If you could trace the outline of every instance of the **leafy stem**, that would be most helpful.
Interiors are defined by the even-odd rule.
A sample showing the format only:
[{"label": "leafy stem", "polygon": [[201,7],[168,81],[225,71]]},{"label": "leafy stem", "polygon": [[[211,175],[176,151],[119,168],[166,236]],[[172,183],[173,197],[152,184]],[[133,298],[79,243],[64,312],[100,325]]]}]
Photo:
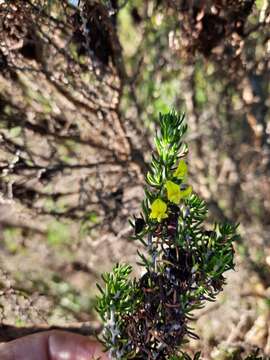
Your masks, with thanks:
[{"label": "leafy stem", "polygon": [[[129,280],[131,269],[130,265],[116,265],[111,274],[102,275],[106,288],[99,287],[101,294],[98,299],[98,312],[105,323],[102,338],[113,359],[166,360],[178,360],[191,359],[188,354],[182,352],[181,347],[188,337],[197,338],[196,334],[191,330],[188,324],[194,310],[202,308],[206,301],[214,301],[225,283],[224,273],[234,267],[234,252],[232,244],[237,239],[236,226],[228,224],[215,224],[210,230],[206,230],[204,223],[207,215],[206,203],[196,194],[188,183],[188,166],[185,158],[189,149],[183,140],[187,127],[183,116],[173,111],[159,117],[160,128],[155,137],[156,152],[153,156],[146,179],[145,198],[142,203],[142,211],[139,217],[130,222],[134,230],[133,240],[139,240],[146,250],[138,253],[140,260],[138,264],[144,268],[142,276],[137,279]],[[193,360],[200,359],[200,353],[196,353]]]}]

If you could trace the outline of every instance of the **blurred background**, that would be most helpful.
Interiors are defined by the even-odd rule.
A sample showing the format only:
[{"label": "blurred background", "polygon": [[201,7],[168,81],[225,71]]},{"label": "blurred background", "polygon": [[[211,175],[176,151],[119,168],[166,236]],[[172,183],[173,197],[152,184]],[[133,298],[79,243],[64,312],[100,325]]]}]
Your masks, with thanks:
[{"label": "blurred background", "polygon": [[1,0],[0,8],[0,323],[18,326],[45,324],[66,325],[98,320],[95,313],[96,282],[100,282],[100,273],[110,270],[115,262],[129,262],[134,265],[134,276],[142,271],[136,264],[136,252],[139,245],[130,241],[131,229],[127,219],[139,214],[143,194],[144,178],[153,147],[152,139],[157,127],[159,112],[166,112],[173,108],[186,114],[188,132],[190,181],[195,191],[206,200],[209,210],[209,222],[224,221],[239,223],[240,242],[235,245],[235,271],[227,274],[227,285],[218,299],[196,315],[194,326],[201,339],[188,345],[190,352],[201,349],[205,359],[236,359],[239,353],[254,346],[260,347],[266,355],[270,355],[270,99],[270,4],[268,0],[127,0],[73,1],[41,0],[9,1]]}]

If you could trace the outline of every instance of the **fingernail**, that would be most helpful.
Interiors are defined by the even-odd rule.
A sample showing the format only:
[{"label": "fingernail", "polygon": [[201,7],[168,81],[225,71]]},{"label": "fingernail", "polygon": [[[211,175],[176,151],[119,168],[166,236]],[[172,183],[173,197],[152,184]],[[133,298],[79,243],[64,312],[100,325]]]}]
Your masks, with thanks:
[{"label": "fingernail", "polygon": [[49,356],[50,354],[49,360],[87,360],[91,359],[91,355],[93,354],[91,350],[91,344],[88,343],[87,339],[81,338],[76,335],[72,336],[72,334],[57,333],[50,335],[48,340]]}]

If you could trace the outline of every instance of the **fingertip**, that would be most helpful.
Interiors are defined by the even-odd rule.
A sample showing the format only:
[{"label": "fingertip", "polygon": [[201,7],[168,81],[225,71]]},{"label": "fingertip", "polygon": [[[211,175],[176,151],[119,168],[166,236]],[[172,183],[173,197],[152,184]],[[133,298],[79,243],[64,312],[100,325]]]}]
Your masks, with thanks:
[{"label": "fingertip", "polygon": [[89,360],[97,358],[108,359],[106,355],[102,350],[101,345],[96,341],[90,340],[86,337],[80,335],[62,332],[60,331],[53,331],[49,336],[48,340],[49,360]]}]

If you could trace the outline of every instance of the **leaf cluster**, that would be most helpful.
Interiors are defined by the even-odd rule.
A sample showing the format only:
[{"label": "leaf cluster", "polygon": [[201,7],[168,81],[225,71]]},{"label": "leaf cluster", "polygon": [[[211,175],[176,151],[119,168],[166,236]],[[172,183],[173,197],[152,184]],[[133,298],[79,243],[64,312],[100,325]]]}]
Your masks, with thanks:
[{"label": "leaf cluster", "polygon": [[129,276],[132,270],[131,266],[127,264],[116,264],[111,273],[105,273],[101,276],[105,285],[102,289],[98,283],[97,286],[101,293],[101,295],[97,297],[97,304],[96,308],[104,323],[104,331],[101,339],[106,348],[111,351],[111,355],[119,357],[120,353],[123,360],[129,352],[129,343],[125,336],[120,336],[125,333],[124,326],[125,328],[124,317],[133,313],[140,299],[138,290],[135,280],[130,280]]},{"label": "leaf cluster", "polygon": [[164,115],[160,114],[159,120],[160,128],[160,132],[156,134],[155,140],[155,144],[157,152],[157,155],[153,154],[149,172],[147,173],[146,182],[152,187],[160,188],[166,179],[168,179],[170,171],[173,166],[176,162],[178,158],[185,156],[188,150],[186,145],[181,141],[187,130],[187,126],[184,122],[184,116],[173,111]]}]

